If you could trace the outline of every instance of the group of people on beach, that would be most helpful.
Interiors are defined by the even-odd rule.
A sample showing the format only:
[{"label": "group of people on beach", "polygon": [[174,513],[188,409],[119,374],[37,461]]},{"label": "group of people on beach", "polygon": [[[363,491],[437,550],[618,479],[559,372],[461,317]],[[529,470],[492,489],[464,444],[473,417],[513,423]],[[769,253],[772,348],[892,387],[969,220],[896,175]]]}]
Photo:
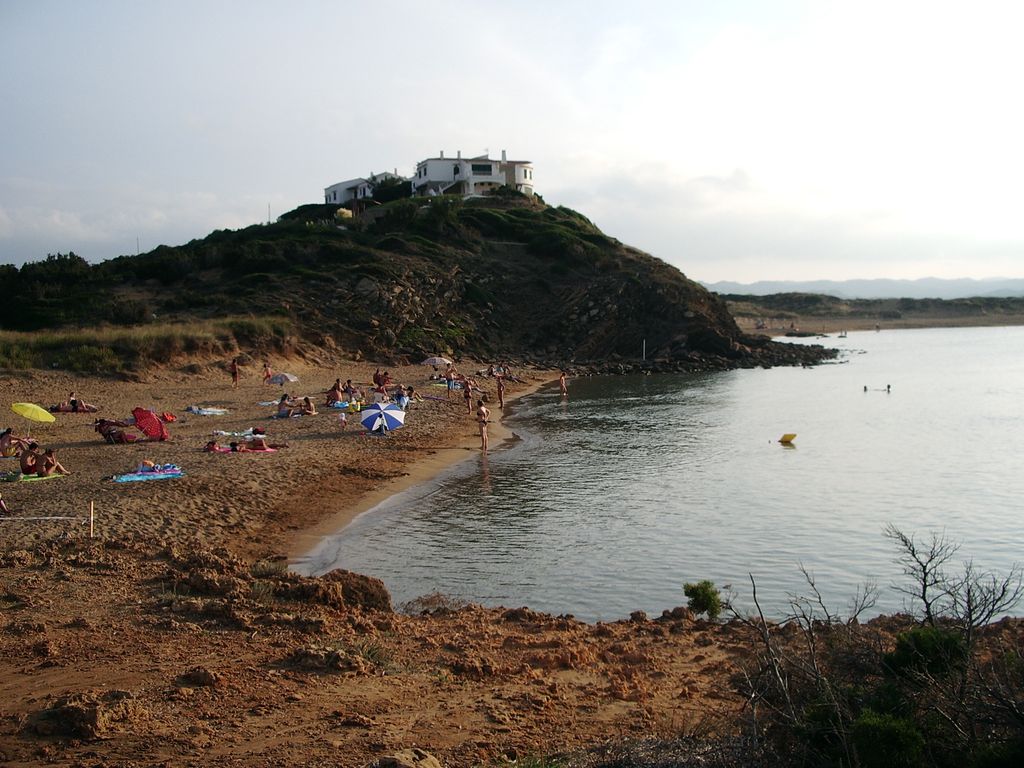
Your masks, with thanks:
[{"label": "group of people on beach", "polygon": [[19,470],[22,475],[45,477],[56,474],[66,475],[71,473],[57,460],[54,448],[48,448],[40,452],[40,447],[37,442],[28,438],[13,436],[12,428],[8,427],[0,435],[0,455],[9,458],[19,458]]},{"label": "group of people on beach", "polygon": [[294,415],[317,415],[318,412],[310,397],[306,396],[299,399],[292,399],[289,394],[284,393],[279,400],[277,406],[276,418],[289,418]]}]

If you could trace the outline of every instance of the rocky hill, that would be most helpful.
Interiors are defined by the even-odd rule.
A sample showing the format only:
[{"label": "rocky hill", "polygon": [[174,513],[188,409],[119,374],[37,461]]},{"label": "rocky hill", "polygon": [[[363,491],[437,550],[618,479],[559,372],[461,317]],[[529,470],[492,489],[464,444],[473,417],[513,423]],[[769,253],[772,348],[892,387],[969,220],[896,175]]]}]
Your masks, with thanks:
[{"label": "rocky hill", "polygon": [[[292,343],[318,345],[357,356],[417,357],[437,353],[488,360],[507,358],[557,365],[594,363],[631,368],[646,350],[647,362],[675,369],[814,363],[827,353],[819,348],[795,347],[744,334],[737,326],[723,301],[667,264],[604,235],[583,215],[513,194],[463,202],[457,199],[399,200],[374,208],[357,219],[337,219],[335,206],[305,205],[271,224],[215,233],[190,243],[91,265],[70,253],[20,268],[0,267],[0,290],[8,299],[0,308],[3,328],[32,331],[103,324],[138,327],[156,323],[187,324],[210,319],[273,320]],[[283,340],[263,337],[265,324],[236,322],[232,327],[238,345],[257,349]]]}]

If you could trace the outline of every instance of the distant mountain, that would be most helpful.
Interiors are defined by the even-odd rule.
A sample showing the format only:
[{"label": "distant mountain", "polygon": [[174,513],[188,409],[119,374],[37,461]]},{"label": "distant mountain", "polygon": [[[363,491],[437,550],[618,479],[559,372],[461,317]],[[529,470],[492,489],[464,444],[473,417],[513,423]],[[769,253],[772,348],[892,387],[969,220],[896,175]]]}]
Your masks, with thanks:
[{"label": "distant mountain", "polygon": [[707,289],[720,294],[739,294],[761,296],[784,293],[806,293],[823,294],[847,299],[926,298],[949,299],[980,297],[1024,297],[1024,279],[1000,278],[972,279],[953,279],[924,278],[915,280],[869,279],[838,281],[823,280],[811,281],[760,281],[748,284],[726,281],[711,283],[701,282]]}]

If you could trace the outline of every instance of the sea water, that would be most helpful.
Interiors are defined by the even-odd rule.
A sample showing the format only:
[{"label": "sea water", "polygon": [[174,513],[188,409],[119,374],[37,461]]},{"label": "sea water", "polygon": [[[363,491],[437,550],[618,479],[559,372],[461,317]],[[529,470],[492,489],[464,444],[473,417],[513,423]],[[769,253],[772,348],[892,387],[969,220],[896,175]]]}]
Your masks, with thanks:
[{"label": "sea water", "polygon": [[[520,439],[485,458],[476,455],[432,482],[389,499],[319,545],[297,568],[313,574],[341,567],[382,578],[397,604],[434,592],[491,606],[519,606],[591,620],[615,620],[641,609],[653,615],[686,602],[682,585],[705,579],[733,589],[738,606],[752,608],[753,588],[766,614],[784,618],[794,596],[810,595],[806,571],[830,608],[840,613],[866,581],[880,588],[875,614],[904,608],[896,546],[883,534],[888,524],[924,540],[937,533],[961,545],[952,567],[970,558],[978,568],[1006,574],[1024,555],[1024,327],[861,332],[811,341],[841,349],[837,362],[814,367],[570,379],[568,399],[549,387],[516,403],[507,422]],[[790,447],[777,442],[785,432],[798,435]]]}]

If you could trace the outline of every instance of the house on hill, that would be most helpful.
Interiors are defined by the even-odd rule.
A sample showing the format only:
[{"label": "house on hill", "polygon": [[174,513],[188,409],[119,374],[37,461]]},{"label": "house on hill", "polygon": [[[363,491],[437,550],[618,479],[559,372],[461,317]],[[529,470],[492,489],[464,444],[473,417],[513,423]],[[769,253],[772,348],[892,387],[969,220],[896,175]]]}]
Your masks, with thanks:
[{"label": "house on hill", "polygon": [[384,172],[377,174],[371,174],[366,178],[358,178],[336,183],[324,189],[324,203],[333,204],[343,205],[351,201],[372,198],[377,185],[384,181],[392,179],[404,180],[404,178],[398,175],[396,169],[395,173]]},{"label": "house on hill", "polygon": [[481,195],[505,185],[530,196],[534,194],[533,167],[530,161],[509,161],[503,149],[500,160],[490,158],[487,154],[465,160],[458,151],[456,158],[445,158],[443,150],[437,158],[429,158],[419,162],[412,182],[413,195],[422,196],[445,194],[456,194],[464,196]]}]

